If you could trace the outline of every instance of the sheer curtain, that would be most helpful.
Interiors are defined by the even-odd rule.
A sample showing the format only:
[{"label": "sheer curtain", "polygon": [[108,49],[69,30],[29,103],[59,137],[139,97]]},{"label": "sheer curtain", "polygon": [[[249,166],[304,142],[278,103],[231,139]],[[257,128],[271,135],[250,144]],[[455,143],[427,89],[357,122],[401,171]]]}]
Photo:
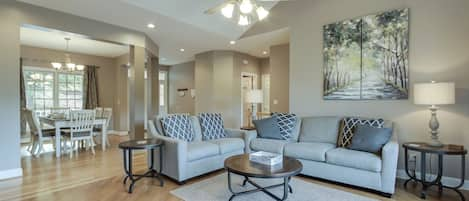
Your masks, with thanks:
[{"label": "sheer curtain", "polygon": [[85,74],[84,75],[83,98],[83,108],[86,109],[93,109],[99,106],[99,96],[98,92],[97,75],[97,66],[86,66]]}]

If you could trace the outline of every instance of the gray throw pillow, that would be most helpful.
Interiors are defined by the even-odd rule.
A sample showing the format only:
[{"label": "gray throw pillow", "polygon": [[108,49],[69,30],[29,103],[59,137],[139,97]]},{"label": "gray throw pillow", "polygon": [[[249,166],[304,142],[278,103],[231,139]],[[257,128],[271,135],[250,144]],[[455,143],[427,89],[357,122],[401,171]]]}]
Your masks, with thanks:
[{"label": "gray throw pillow", "polygon": [[273,117],[263,119],[259,120],[254,120],[253,122],[256,128],[256,130],[260,138],[274,139],[283,140],[283,138],[281,134],[280,129],[277,122],[277,119]]},{"label": "gray throw pillow", "polygon": [[378,128],[365,125],[357,125],[353,135],[352,141],[348,148],[353,150],[362,151],[373,153],[379,153],[384,145],[390,140],[392,133],[392,128]]}]

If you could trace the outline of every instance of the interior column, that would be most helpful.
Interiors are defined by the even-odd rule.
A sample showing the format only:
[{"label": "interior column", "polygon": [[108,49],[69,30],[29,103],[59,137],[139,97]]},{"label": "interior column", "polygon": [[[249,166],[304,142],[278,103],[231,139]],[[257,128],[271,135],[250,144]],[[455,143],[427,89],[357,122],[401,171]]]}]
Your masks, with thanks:
[{"label": "interior column", "polygon": [[145,81],[144,77],[145,69],[145,50],[143,47],[131,46],[130,51],[130,60],[129,83],[129,110],[130,138],[133,139],[144,139],[145,110]]}]

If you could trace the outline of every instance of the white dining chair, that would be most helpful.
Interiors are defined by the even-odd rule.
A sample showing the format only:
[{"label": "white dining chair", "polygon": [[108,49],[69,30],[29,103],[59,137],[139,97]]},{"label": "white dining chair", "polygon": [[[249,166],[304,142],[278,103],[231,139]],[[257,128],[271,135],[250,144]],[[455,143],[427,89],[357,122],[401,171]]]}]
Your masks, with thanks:
[{"label": "white dining chair", "polygon": [[55,149],[55,129],[53,128],[46,129],[42,128],[41,124],[35,113],[31,110],[27,109],[24,109],[23,111],[30,130],[31,136],[31,141],[30,150],[29,150],[32,155],[36,157],[39,157],[41,153],[42,153],[44,148],[43,146],[45,141],[51,141]]},{"label": "white dining chair", "polygon": [[96,107],[95,110],[96,114],[96,118],[101,118],[103,115],[103,108],[101,107]]},{"label": "white dining chair", "polygon": [[65,139],[69,141],[71,146],[69,154],[71,159],[73,156],[73,151],[76,150],[78,156],[78,146],[80,141],[85,141],[87,151],[90,147],[93,154],[95,154],[93,136],[93,132],[95,117],[95,110],[78,110],[76,111],[70,111],[70,129],[65,129],[62,133]]},{"label": "white dining chair", "polygon": [[[101,117],[106,119],[106,128],[109,128],[110,123],[112,119],[113,108],[104,108],[102,111],[102,115]],[[94,136],[98,137],[98,139],[102,139],[97,136],[103,135],[102,134],[102,129],[104,128],[99,127],[95,127],[94,130]],[[110,142],[107,133],[106,134],[106,142],[105,142],[107,146],[110,146]],[[102,141],[101,143],[103,143]]]}]

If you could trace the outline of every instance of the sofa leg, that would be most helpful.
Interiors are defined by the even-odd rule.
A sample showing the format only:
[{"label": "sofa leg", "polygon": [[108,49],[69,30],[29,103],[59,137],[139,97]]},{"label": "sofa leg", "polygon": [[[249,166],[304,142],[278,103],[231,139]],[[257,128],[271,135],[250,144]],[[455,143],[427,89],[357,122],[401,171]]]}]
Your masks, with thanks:
[{"label": "sofa leg", "polygon": [[177,181],[177,184],[180,185],[185,185],[186,183],[186,181]]},{"label": "sofa leg", "polygon": [[392,198],[392,195],[394,194],[386,193],[382,192],[381,195],[382,196],[388,198]]}]

